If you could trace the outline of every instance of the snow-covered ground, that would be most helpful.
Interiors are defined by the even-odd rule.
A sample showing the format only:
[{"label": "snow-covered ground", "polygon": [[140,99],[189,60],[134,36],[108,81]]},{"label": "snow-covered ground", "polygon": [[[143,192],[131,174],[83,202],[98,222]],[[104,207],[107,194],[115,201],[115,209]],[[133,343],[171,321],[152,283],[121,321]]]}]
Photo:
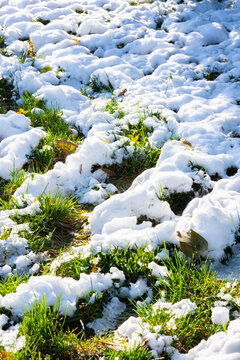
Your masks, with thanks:
[{"label": "snow-covered ground", "polygon": [[[101,249],[106,252],[111,245],[123,248],[146,245],[150,249],[155,249],[165,242],[178,244],[177,232],[186,233],[191,228],[206,239],[209,248],[203,255],[214,261],[220,277],[229,275],[240,280],[239,245],[233,246],[240,221],[240,1],[228,0],[178,1],[138,1],[135,7],[126,0],[58,0],[54,1],[22,0],[0,0],[0,35],[4,36],[8,51],[12,56],[0,55],[0,75],[12,81],[19,98],[26,90],[47,101],[48,106],[59,106],[67,123],[79,127],[85,138],[75,152],[67,157],[65,163],[58,162],[52,171],[27,178],[13,195],[19,200],[27,191],[28,207],[17,210],[32,213],[38,210],[37,196],[47,192],[77,195],[80,203],[90,203],[97,205],[89,219],[93,236],[89,245],[73,251],[87,253],[92,249],[96,253]],[[128,123],[136,124],[143,109],[149,114],[143,122],[154,130],[148,135],[150,144],[162,148],[156,167],[147,170],[138,176],[127,191],[113,195],[118,189],[107,181],[107,174],[100,170],[91,172],[93,165],[107,166],[121,162],[124,155],[123,139],[113,135]],[[90,289],[88,283],[94,284],[94,289],[100,292],[112,286],[117,269],[108,274],[82,275],[79,281],[54,277],[32,277],[27,284],[20,285],[16,293],[0,298],[0,306],[11,308],[16,315],[23,311],[22,301],[28,307],[30,302],[46,293],[47,304],[53,305],[58,295],[63,292],[62,311],[68,306],[74,312],[74,302]],[[20,169],[33,149],[46,134],[39,128],[32,128],[26,116],[12,111],[0,116],[0,176],[7,181],[14,169]],[[26,240],[18,236],[19,227],[9,218],[12,210],[0,211],[1,229],[12,227],[11,237],[1,242],[1,253],[8,256],[0,269],[1,275],[9,275],[14,270],[32,273],[37,271],[42,257],[26,250]],[[229,323],[228,332],[217,335],[180,359],[240,359],[239,319]],[[167,197],[174,193],[191,192],[196,184],[202,189],[201,197],[196,197],[188,203],[182,214],[175,214],[167,202],[156,196],[162,192]],[[110,85],[125,115],[121,120],[117,110],[112,114],[102,111],[107,101],[103,91],[94,94],[93,100],[79,92],[86,89],[87,95],[91,93],[88,86],[92,81],[105,88]],[[234,251],[228,266],[218,265],[229,245]],[[29,50],[32,45],[37,58],[20,61]],[[143,215],[158,223],[155,227],[150,220],[137,225],[137,218]],[[225,344],[222,351],[215,347],[219,341]],[[49,72],[40,72],[47,66],[52,67]],[[128,146],[128,153],[133,152],[133,146]],[[161,113],[160,120],[152,114]],[[118,306],[117,299],[112,305]]]}]

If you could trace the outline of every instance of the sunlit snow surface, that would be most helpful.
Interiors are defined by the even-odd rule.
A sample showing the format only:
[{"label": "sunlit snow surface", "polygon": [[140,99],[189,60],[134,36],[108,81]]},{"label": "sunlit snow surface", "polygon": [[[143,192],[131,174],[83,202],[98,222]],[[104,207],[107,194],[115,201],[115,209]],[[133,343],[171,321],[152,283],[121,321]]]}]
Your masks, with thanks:
[{"label": "sunlit snow surface", "polygon": [[[50,1],[24,0],[0,0],[0,35],[4,35],[11,57],[0,55],[0,75],[12,81],[18,94],[22,95],[26,91],[34,93],[49,105],[60,106],[65,122],[78,126],[86,138],[73,155],[68,156],[65,163],[57,163],[53,169],[45,174],[27,178],[14,194],[18,200],[28,191],[28,211],[38,211],[34,199],[44,192],[62,192],[77,195],[80,203],[90,203],[97,205],[89,219],[93,235],[89,246],[73,251],[88,254],[92,246],[94,252],[108,250],[109,246],[130,247],[146,245],[149,249],[156,248],[165,241],[177,244],[177,231],[184,232],[192,228],[207,240],[209,246],[206,255],[214,261],[220,277],[240,278],[240,251],[238,246],[234,246],[236,230],[240,224],[240,39],[240,6],[238,1],[227,0],[220,2],[216,0],[186,1],[181,4],[174,0],[147,2],[140,0],[138,6],[132,6],[125,0],[62,0]],[[114,138],[113,131],[125,122],[137,122],[139,108],[161,113],[166,122],[153,117],[145,119],[146,125],[154,127],[154,132],[148,136],[150,143],[155,146],[163,146],[157,165],[138,176],[129,189],[106,200],[117,189],[112,185],[106,183],[106,174],[100,171],[91,172],[93,165],[109,165],[122,160],[124,150],[119,147],[121,141]],[[29,120],[24,115],[11,112],[0,116],[0,176],[8,180],[13,170],[21,168],[32,150],[45,134],[40,128],[31,128]],[[52,305],[59,293],[63,292],[66,300],[62,305],[62,310],[71,304],[73,311],[75,302],[79,297],[79,282],[53,278],[37,277],[20,286],[15,294],[9,294],[0,301],[6,307],[12,307],[15,315],[22,309],[22,301],[28,305],[35,299],[41,299],[44,292],[48,292],[47,304]],[[18,229],[7,211],[0,211],[1,229],[13,227],[13,237],[1,243],[0,253],[7,254],[7,262],[1,265],[0,274],[7,276],[15,269],[31,273],[36,272],[41,259],[27,250],[26,240],[17,235]],[[216,335],[187,355],[185,359],[215,359],[214,351],[218,351],[218,359],[240,359],[239,320],[230,323],[227,333]],[[117,99],[127,114],[123,119],[118,120],[118,113],[111,114],[101,111],[107,103],[103,91],[92,101],[78,91],[96,77],[105,86],[111,85]],[[157,196],[163,188],[167,188],[165,196],[175,192],[189,192],[194,182],[200,184],[205,195],[192,200],[181,215],[174,213],[167,202],[159,200]],[[96,276],[95,287],[101,291],[112,286],[111,274],[100,279]],[[33,63],[31,58],[24,63],[19,61],[20,57],[28,52],[28,38],[33,43],[36,59]],[[218,265],[227,246],[232,246],[234,253],[228,266]],[[148,221],[138,224],[137,219],[141,214],[156,221],[159,225],[154,226]],[[178,139],[184,138],[192,144],[193,150],[188,148],[179,140],[170,141],[171,134]],[[221,354],[214,344],[219,338],[225,344]],[[209,81],[204,77],[211,72],[219,74],[214,81]],[[45,73],[39,72],[48,64],[53,69]],[[235,168],[237,172],[229,177],[228,168]],[[204,168],[208,175],[201,170],[194,169],[189,164]],[[216,173],[222,178],[217,181],[210,180]],[[159,19],[162,23],[161,29],[156,29]],[[127,88],[124,98],[119,94]],[[46,26],[42,20],[50,20]],[[93,190],[98,185],[99,191]]]}]

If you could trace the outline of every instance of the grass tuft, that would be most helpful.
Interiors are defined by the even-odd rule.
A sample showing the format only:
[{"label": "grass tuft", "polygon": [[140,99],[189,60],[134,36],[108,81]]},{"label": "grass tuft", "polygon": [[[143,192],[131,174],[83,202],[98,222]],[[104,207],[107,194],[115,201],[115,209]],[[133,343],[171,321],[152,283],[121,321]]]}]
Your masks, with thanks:
[{"label": "grass tuft", "polygon": [[220,73],[213,71],[205,73],[204,72],[203,76],[206,80],[210,81],[214,81],[220,74]]},{"label": "grass tuft", "polygon": [[70,196],[63,198],[60,194],[55,195],[47,195],[39,198],[41,212],[37,212],[32,215],[26,215],[22,216],[16,215],[12,218],[18,223],[29,223],[31,233],[24,232],[24,236],[28,239],[31,249],[36,252],[48,250],[54,254],[64,246],[69,246],[75,237],[75,232],[81,229],[81,226],[85,220],[83,216],[83,211],[75,199]]},{"label": "grass tuft", "polygon": [[7,295],[7,294],[15,292],[18,286],[23,283],[27,282],[29,278],[28,276],[24,274],[18,277],[16,273],[15,275],[10,275],[9,277],[4,279],[0,284],[0,295],[3,296]]},{"label": "grass tuft", "polygon": [[56,162],[60,161],[64,162],[67,155],[71,154],[66,149],[67,146],[59,146],[59,140],[62,139],[66,142],[68,141],[76,143],[76,148],[82,141],[82,133],[74,125],[70,128],[68,124],[62,120],[60,108],[47,108],[45,102],[36,98],[34,95],[25,92],[24,96],[22,98],[23,104],[19,111],[29,117],[31,121],[31,126],[36,127],[42,127],[47,133],[46,137],[39,142],[38,146],[34,148],[32,154],[28,156],[29,164],[26,164],[24,168],[32,172],[43,173],[53,168]]},{"label": "grass tuft", "polygon": [[7,210],[10,208],[15,207],[18,205],[13,197],[14,192],[16,191],[18,187],[20,187],[28,175],[24,170],[17,170],[13,172],[12,173],[10,179],[7,181],[0,178],[0,209],[4,209]]},{"label": "grass tuft", "polygon": [[146,348],[144,348],[140,346],[139,346],[132,349],[128,349],[120,350],[121,351],[116,350],[112,351],[113,350],[107,350],[104,355],[107,360],[116,360],[114,359],[123,360],[137,360],[135,359],[144,360],[150,360],[155,358],[153,356],[150,351]]},{"label": "grass tuft", "polygon": [[46,304],[46,299],[44,296],[42,302],[37,302],[31,306],[31,309],[25,311],[25,312],[19,333],[20,336],[25,336],[26,340],[26,344],[24,348],[17,353],[16,359],[45,359],[68,360],[77,358],[77,352],[74,344],[76,341],[76,335],[69,331],[64,331],[64,326],[66,318],[61,315],[59,311],[61,300],[57,300],[53,308],[48,308]]},{"label": "grass tuft", "polygon": [[155,296],[155,301],[161,298],[164,291],[164,301],[175,303],[185,299],[189,299],[197,305],[195,312],[179,318],[174,318],[174,325],[168,322],[174,317],[163,309],[159,309],[154,312],[151,304],[137,309],[137,312],[143,321],[149,323],[152,328],[157,325],[161,325],[160,333],[167,335],[176,336],[173,341],[172,345],[177,348],[180,352],[186,353],[193,347],[197,345],[202,339],[206,339],[218,331],[222,330],[221,326],[213,324],[211,318],[211,309],[214,305],[215,301],[219,299],[217,295],[222,287],[224,286],[225,282],[217,279],[216,274],[211,272],[211,268],[205,263],[200,266],[194,261],[187,263],[183,255],[180,255],[176,250],[174,256],[170,257],[168,255],[165,265],[167,266],[169,275],[166,279],[166,282],[162,282],[158,289],[158,293]]},{"label": "grass tuft", "polygon": [[[118,269],[123,271],[126,277],[126,284],[137,281],[141,277],[148,277],[151,273],[148,268],[148,264],[154,260],[156,255],[156,251],[146,251],[146,248],[138,248],[132,249],[129,247],[125,250],[119,248],[109,249],[108,253],[99,252],[97,255],[98,260],[97,267],[97,271],[103,273],[108,273],[111,267],[117,267]],[[93,271],[94,267],[93,261],[94,257],[93,254],[88,257],[79,256],[65,263],[62,263],[58,269],[56,275],[64,277],[72,277],[77,280],[79,279],[80,273],[85,273],[89,274]]]},{"label": "grass tuft", "polygon": [[17,107],[16,107],[15,103],[12,98],[15,93],[12,84],[3,78],[1,78],[0,81],[0,113],[4,114],[8,112],[10,110],[16,110]]}]

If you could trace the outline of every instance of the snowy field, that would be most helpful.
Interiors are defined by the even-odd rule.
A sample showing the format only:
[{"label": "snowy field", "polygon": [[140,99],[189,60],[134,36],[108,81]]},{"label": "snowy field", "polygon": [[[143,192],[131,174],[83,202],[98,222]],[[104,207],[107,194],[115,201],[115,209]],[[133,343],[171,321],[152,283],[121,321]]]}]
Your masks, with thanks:
[{"label": "snowy field", "polygon": [[[119,295],[136,299],[146,294],[151,298],[151,290],[142,278],[126,287],[122,286],[125,279],[123,272],[114,267],[107,273],[80,274],[80,279],[64,278],[55,275],[60,264],[82,254],[86,257],[90,254],[107,253],[110,247],[129,248],[146,247],[146,251],[162,249],[164,243],[179,246],[179,235],[193,230],[204,238],[207,244],[199,254],[211,261],[220,278],[240,279],[240,248],[236,241],[239,237],[240,219],[240,2],[236,0],[167,1],[87,0],[0,0],[0,35],[6,45],[0,57],[0,75],[13,85],[16,103],[21,108],[24,92],[35,94],[36,98],[45,101],[47,106],[61,109],[64,120],[74,132],[79,131],[84,138],[75,151],[69,154],[64,161],[58,161],[52,169],[42,174],[26,174],[26,178],[13,195],[19,207],[0,210],[0,230],[3,235],[0,246],[0,274],[2,278],[15,274],[37,274],[45,255],[31,251],[21,231],[30,231],[27,223],[15,223],[13,215],[35,214],[41,211],[38,199],[46,194],[74,195],[80,204],[94,205],[85,231],[91,231],[92,236],[88,244],[73,247],[51,263],[51,274],[31,277],[14,291],[0,298],[0,307],[12,311],[12,326],[6,330],[0,330],[0,337],[6,350],[17,350],[24,346],[24,337],[17,337],[20,326],[18,315],[45,294],[47,306],[53,306],[57,298],[62,294],[61,311],[72,316],[76,310],[76,301],[91,291],[99,296],[103,292],[113,289],[116,278],[119,282],[105,310],[105,315],[109,314],[110,319],[97,320],[89,326],[96,330],[111,329],[116,319],[126,308]],[[228,324],[225,331],[218,332],[183,355],[171,348],[171,337],[150,332],[147,324],[141,326],[137,318],[131,317],[119,327],[119,334],[128,337],[131,344],[147,338],[156,359],[164,349],[173,360],[240,360],[240,315],[229,322],[229,298],[222,294],[221,300],[212,311],[212,319],[215,324]],[[0,178],[10,182],[13,172],[23,168],[35,148],[46,135],[46,131],[40,127],[33,127],[26,112],[10,110],[5,114],[0,114]],[[120,189],[112,174],[127,159],[141,160],[145,145],[152,151],[159,149],[159,157],[155,165],[142,170],[135,178],[129,188]],[[196,305],[186,298],[177,304],[164,303],[169,312],[179,317],[195,311]],[[157,277],[164,279],[167,269],[153,261],[149,266]],[[144,138],[136,132],[139,123],[145,131],[145,143],[141,147],[140,140]],[[0,317],[1,329],[9,320],[4,312]],[[221,261],[226,260],[231,248],[232,255],[224,266]],[[158,308],[164,305],[159,301],[154,306]],[[180,206],[175,206],[174,201],[180,201]],[[33,112],[44,111],[34,107]],[[6,239],[6,229],[11,231]]]}]

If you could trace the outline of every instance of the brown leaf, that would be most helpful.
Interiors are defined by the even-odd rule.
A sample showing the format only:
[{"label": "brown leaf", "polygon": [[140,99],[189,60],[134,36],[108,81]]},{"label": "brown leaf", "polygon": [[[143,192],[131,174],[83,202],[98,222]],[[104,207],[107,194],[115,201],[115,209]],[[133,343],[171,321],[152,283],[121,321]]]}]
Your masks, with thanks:
[{"label": "brown leaf", "polygon": [[102,167],[101,166],[101,170],[108,174],[111,178],[112,177],[116,176],[116,173],[113,171],[109,169]]},{"label": "brown leaf", "polygon": [[69,140],[65,139],[56,139],[56,141],[57,145],[61,148],[66,155],[68,155],[72,153],[77,149],[78,146],[79,145]]},{"label": "brown leaf", "polygon": [[181,234],[178,230],[177,234],[180,245],[180,249],[186,256],[191,257],[195,254],[199,254],[200,251],[205,252],[208,248],[208,243],[205,238],[200,235],[196,232],[191,229],[184,234]]},{"label": "brown leaf", "polygon": [[123,89],[118,95],[119,96],[124,96],[127,91],[127,89]]},{"label": "brown leaf", "polygon": [[3,350],[0,350],[0,360],[12,360],[13,358],[11,354],[11,353],[8,352]]},{"label": "brown leaf", "polygon": [[181,138],[180,140],[181,142],[184,146],[186,148],[189,150],[193,151],[194,149],[191,143],[186,140],[185,138]]},{"label": "brown leaf", "polygon": [[94,258],[92,261],[93,266],[92,271],[92,273],[97,273],[98,271],[97,266],[99,262],[100,259],[98,258]]}]

